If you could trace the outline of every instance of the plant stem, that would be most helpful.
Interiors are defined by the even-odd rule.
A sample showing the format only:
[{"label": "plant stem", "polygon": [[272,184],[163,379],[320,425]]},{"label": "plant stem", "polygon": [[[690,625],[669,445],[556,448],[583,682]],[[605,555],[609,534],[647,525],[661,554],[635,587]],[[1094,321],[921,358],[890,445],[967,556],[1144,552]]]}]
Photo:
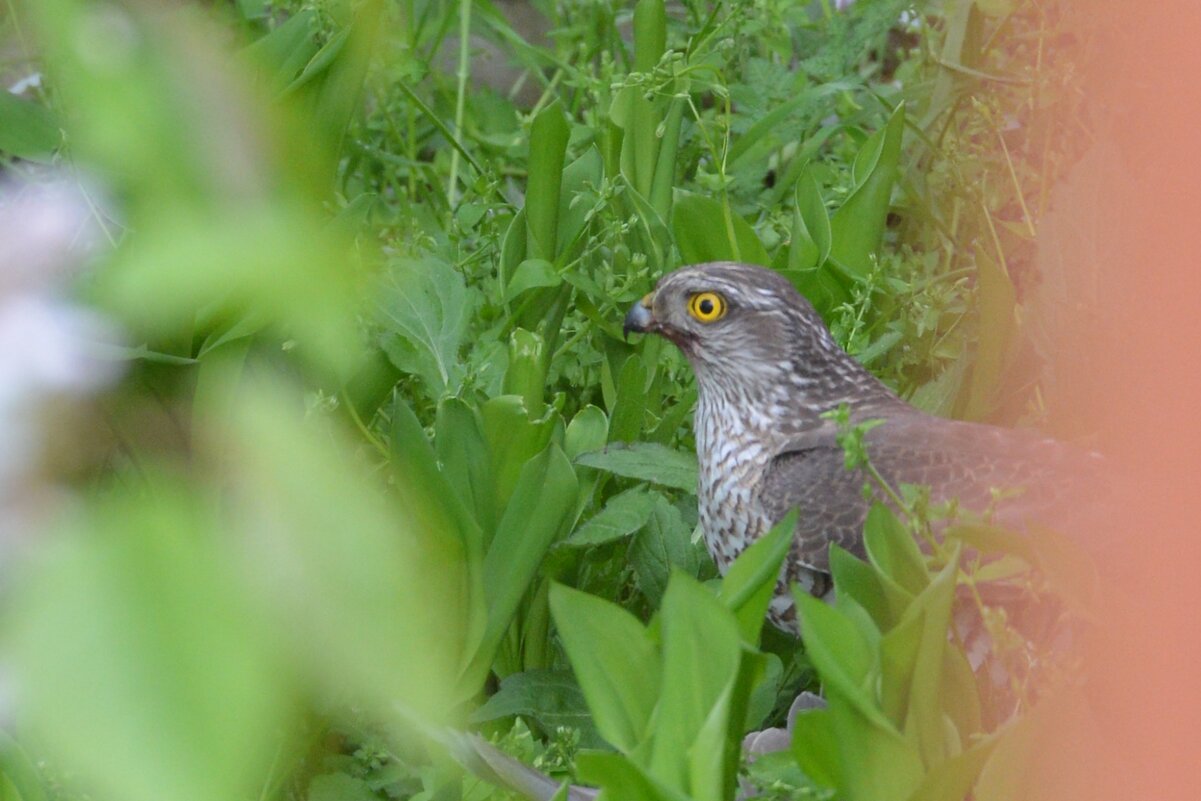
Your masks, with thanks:
[{"label": "plant stem", "polygon": [[[459,0],[459,54],[457,76],[457,86],[454,128],[456,141],[462,142],[463,122],[465,110],[466,87],[470,72],[469,50],[470,46],[471,0]],[[452,150],[450,170],[448,179],[447,194],[448,203],[452,216],[457,202],[458,179],[460,152],[457,148]]]}]

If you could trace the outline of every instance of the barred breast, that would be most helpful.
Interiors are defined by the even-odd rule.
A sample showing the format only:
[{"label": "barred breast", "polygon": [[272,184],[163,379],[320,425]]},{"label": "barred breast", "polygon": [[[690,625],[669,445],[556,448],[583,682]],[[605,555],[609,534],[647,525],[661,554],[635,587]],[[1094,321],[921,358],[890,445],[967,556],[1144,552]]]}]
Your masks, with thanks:
[{"label": "barred breast", "polygon": [[696,408],[695,427],[699,470],[698,493],[698,514],[706,546],[723,575],[730,563],[752,542],[768,530],[771,526],[754,492],[770,457],[757,437],[741,423],[742,418],[725,398],[702,393]]}]

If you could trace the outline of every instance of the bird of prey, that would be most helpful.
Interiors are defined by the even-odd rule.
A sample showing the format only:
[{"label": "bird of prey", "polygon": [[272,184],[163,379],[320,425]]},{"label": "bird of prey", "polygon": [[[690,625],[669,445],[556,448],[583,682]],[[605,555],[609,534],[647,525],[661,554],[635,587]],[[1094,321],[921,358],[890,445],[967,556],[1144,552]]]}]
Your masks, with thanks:
[{"label": "bird of prey", "polygon": [[[852,423],[883,420],[864,437],[872,466],[894,487],[902,483],[929,485],[933,502],[957,499],[963,508],[982,511],[991,505],[1000,523],[1044,521],[1076,471],[1080,452],[1032,433],[933,417],[907,404],[839,347],[811,304],[783,276],[769,269],[733,262],[716,262],[687,267],[668,274],[625,317],[624,332],[657,333],[676,344],[689,361],[699,383],[694,432],[699,464],[699,518],[706,544],[722,574],[737,555],[794,507],[800,507],[797,528],[780,587],[768,613],[774,625],[796,632],[797,626],[789,587],[794,581],[818,597],[829,592],[829,544],[834,543],[863,557],[862,527],[872,501],[862,493],[869,476],[862,470],[847,470],[836,423],[823,414],[846,404]],[[993,489],[1021,489],[1017,496],[998,501]]]}]

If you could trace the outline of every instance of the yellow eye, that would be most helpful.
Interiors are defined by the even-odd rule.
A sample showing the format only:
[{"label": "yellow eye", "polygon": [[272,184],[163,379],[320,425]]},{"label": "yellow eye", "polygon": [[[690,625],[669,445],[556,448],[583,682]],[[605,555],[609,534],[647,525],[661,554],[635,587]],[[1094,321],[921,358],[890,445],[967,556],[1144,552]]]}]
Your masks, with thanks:
[{"label": "yellow eye", "polygon": [[725,315],[727,309],[725,300],[722,296],[714,292],[693,293],[689,301],[688,308],[691,315],[697,320],[704,323],[710,323],[720,319]]}]

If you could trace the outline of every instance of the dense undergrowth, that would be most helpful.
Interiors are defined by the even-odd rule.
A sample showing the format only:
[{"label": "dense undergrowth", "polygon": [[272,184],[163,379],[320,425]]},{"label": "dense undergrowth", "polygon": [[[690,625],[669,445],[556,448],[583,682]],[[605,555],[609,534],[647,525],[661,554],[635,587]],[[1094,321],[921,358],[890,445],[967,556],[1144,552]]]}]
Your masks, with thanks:
[{"label": "dense undergrowth", "polygon": [[[760,623],[785,540],[769,537],[722,581],[695,536],[694,383],[680,354],[654,338],[630,344],[620,334],[622,316],[665,272],[690,262],[732,258],[778,268],[807,294],[849,351],[914,404],[947,417],[1029,424],[1041,421],[1039,349],[1022,321],[1055,305],[1035,269],[1034,241],[1054,187],[1086,130],[1072,78],[1077,51],[1049,6],[1035,0],[862,0],[839,12],[828,3],[534,3],[297,0],[159,4],[44,0],[6,9],[7,83],[40,74],[0,106],[7,208],[30,208],[49,184],[80,198],[96,243],[86,265],[48,289],[105,316],[124,332],[104,353],[124,371],[93,402],[47,420],[51,457],[20,480],[70,484],[78,502],[40,521],[48,547],[8,592],[4,635],[21,702],[0,763],[13,798],[493,799],[510,796],[458,767],[442,727],[473,729],[553,777],[604,785],[615,799],[723,799],[742,789],[763,798],[955,799],[1019,797],[1022,754],[1048,688],[1071,684],[1071,656],[1041,653],[1039,638],[981,599],[979,584],[1000,579],[1032,602],[1056,590],[1070,610],[1087,590],[1055,546],[1038,551],[984,526],[963,527],[925,555],[912,542],[944,514],[911,496],[904,521],[879,510],[868,523],[869,562],[835,558],[839,606],[803,602],[806,646]],[[820,688],[830,705],[798,716],[793,749],[744,765],[737,749],[745,732],[783,724],[793,697]],[[1002,667],[976,675],[949,629],[955,592],[975,598]],[[1003,558],[963,557],[962,543]]]}]

